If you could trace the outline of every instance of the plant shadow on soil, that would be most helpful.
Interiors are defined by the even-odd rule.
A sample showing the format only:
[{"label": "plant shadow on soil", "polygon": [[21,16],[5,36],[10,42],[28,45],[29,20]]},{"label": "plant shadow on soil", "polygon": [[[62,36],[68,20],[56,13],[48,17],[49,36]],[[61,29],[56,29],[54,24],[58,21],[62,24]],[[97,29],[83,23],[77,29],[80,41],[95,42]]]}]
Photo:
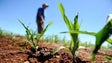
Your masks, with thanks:
[{"label": "plant shadow on soil", "polygon": [[[61,50],[57,53],[53,55],[51,54],[53,51],[53,49],[45,47],[41,47],[43,48],[39,48],[37,52],[35,52],[37,53],[32,55],[32,53],[28,56],[28,60],[30,58],[36,58],[38,62],[39,61],[43,63],[86,63],[86,61],[82,61],[80,58],[76,57],[76,58],[73,62],[72,58],[73,60],[71,53],[68,51],[64,49]],[[31,51],[34,51],[32,48]]]},{"label": "plant shadow on soil", "polygon": [[[29,55],[28,53],[28,57],[27,60],[31,63],[32,63],[32,60],[28,60],[31,58],[35,58],[36,59],[35,63],[39,61],[39,62],[44,63],[86,63],[91,61],[82,61],[80,58],[76,57],[77,58],[73,60],[73,56],[72,56],[71,52],[65,49],[61,49],[60,51],[53,55],[52,54],[53,51],[56,47],[57,49],[58,44],[57,46],[52,46],[52,45],[47,43],[41,43],[43,42],[39,43],[39,47],[37,51],[37,52],[32,48],[30,48],[31,51]],[[55,43],[54,45],[56,45]],[[51,45],[51,46],[50,46],[50,45]]]}]

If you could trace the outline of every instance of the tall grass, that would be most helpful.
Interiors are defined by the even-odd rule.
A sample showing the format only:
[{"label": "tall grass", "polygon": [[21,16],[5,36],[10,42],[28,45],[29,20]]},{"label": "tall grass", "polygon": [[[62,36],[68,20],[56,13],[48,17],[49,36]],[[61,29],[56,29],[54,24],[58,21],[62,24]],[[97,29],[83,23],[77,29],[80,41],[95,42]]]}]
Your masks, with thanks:
[{"label": "tall grass", "polygon": [[112,44],[112,39],[108,38],[107,41],[108,43]]}]

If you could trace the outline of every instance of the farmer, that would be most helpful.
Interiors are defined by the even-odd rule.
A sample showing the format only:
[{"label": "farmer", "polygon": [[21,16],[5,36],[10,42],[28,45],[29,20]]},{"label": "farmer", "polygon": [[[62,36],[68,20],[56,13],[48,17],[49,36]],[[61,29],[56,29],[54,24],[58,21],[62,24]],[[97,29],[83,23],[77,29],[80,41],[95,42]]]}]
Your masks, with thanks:
[{"label": "farmer", "polygon": [[46,3],[42,5],[42,8],[39,8],[37,13],[36,20],[38,31],[38,32],[40,35],[43,31],[44,25],[43,27],[44,23],[45,15],[44,14],[44,10],[48,7],[48,3],[47,5]]}]

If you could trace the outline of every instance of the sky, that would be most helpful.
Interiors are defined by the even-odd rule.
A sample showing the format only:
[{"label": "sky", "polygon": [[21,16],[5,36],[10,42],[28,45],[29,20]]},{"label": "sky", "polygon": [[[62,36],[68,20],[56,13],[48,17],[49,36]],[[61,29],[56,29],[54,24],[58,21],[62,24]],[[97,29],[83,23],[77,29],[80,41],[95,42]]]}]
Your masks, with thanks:
[{"label": "sky", "polygon": [[[70,40],[70,38],[69,34],[60,34],[60,32],[67,31],[68,31],[67,27],[65,23],[62,18],[61,14],[58,8],[58,2],[61,2],[63,5],[65,9],[65,12],[68,18],[73,22],[74,17],[79,11],[79,23],[81,24],[81,28],[79,29],[92,32],[97,32],[104,27],[106,23],[107,15],[112,13],[112,0],[0,0],[0,28],[4,30],[12,32],[17,34],[24,35],[25,35],[25,30],[18,21],[19,18],[25,25],[29,26],[29,28],[35,31],[37,30],[36,19],[37,9],[42,6],[43,3],[47,3],[49,6],[45,11],[45,21],[44,26],[46,26],[51,20],[53,23],[54,24],[50,26],[47,31],[45,35],[59,35],[60,39],[61,38],[65,36],[67,40]],[[95,37],[87,35],[79,35],[79,39],[83,42],[95,42]]]}]

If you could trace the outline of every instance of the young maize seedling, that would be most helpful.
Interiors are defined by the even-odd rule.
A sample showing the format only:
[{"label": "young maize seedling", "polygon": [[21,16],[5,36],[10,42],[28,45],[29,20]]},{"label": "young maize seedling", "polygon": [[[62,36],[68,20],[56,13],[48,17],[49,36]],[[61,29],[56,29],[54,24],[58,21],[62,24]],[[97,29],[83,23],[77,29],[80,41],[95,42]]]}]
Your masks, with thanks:
[{"label": "young maize seedling", "polygon": [[107,41],[108,43],[112,44],[112,39],[108,38]]},{"label": "young maize seedling", "polygon": [[112,58],[108,56],[103,57],[106,59],[104,60],[106,60],[110,63],[112,63]]},{"label": "young maize seedling", "polygon": [[23,24],[25,23],[23,23],[19,20],[18,20],[22,25],[25,29],[26,30],[26,34],[28,42],[28,45],[29,43],[31,47],[36,51],[37,51],[38,47],[37,45],[37,41],[35,41],[35,32],[31,32],[31,30],[27,27]]},{"label": "young maize seedling", "polygon": [[96,39],[95,48],[92,54],[92,62],[94,62],[95,55],[96,55],[101,46],[104,42],[105,41],[110,39],[108,39],[112,33],[111,29],[112,31],[112,20],[110,20],[98,33],[96,33],[95,37],[96,35]]},{"label": "young maize seedling", "polygon": [[109,21],[104,27],[105,28],[103,28],[97,33],[92,32],[82,31],[79,30],[80,26],[78,23],[78,15],[76,16],[74,21],[75,21],[73,25],[72,22],[69,21],[65,14],[65,12],[62,4],[60,2],[58,5],[61,12],[63,18],[67,26],[68,26],[69,32],[62,32],[65,33],[70,33],[72,40],[70,47],[70,49],[73,55],[76,55],[73,53],[77,50],[79,41],[78,38],[78,34],[81,34],[79,33],[84,34],[88,34],[96,37],[95,49],[94,50],[92,54],[92,62],[94,62],[95,55],[96,55],[101,46],[104,42],[105,41],[107,40],[108,42],[112,44],[112,43],[111,39],[108,39],[112,33],[111,29],[112,31],[112,20]]},{"label": "young maize seedling", "polygon": [[51,21],[45,28],[42,33],[43,34],[38,34],[38,40],[35,40],[36,32],[31,31],[29,28],[24,25],[24,23],[22,23],[19,19],[19,21],[25,29],[26,31],[28,42],[32,48],[34,48],[35,51],[37,51],[38,47],[38,42],[44,34],[49,26],[53,23]]},{"label": "young maize seedling", "polygon": [[102,44],[105,42],[103,41],[106,41],[111,44],[112,44],[112,40],[109,38],[112,33],[112,20],[110,20],[100,31],[96,33],[92,32],[82,31],[76,31],[64,32],[65,33],[72,33],[76,34],[74,33],[80,34],[78,33],[84,34],[88,34],[96,37],[95,49],[94,50],[92,54],[92,62],[94,62],[95,57]]},{"label": "young maize seedling", "polygon": [[54,35],[53,38],[54,38],[54,42],[56,43],[60,40],[59,39],[58,35]]},{"label": "young maize seedling", "polygon": [[[74,23],[73,23],[69,20],[65,14],[65,11],[63,5],[60,3],[58,3],[58,6],[60,11],[62,15],[62,17],[64,20],[69,30],[70,31],[74,30],[75,31],[79,31],[80,26],[78,22],[78,14],[76,15],[74,19]],[[73,55],[73,59],[75,59],[77,50],[78,50],[79,44],[78,34],[76,33],[70,33],[71,39],[71,41],[69,49]]]},{"label": "young maize seedling", "polygon": [[2,28],[1,30],[0,28],[0,36],[2,36],[3,32]]}]

